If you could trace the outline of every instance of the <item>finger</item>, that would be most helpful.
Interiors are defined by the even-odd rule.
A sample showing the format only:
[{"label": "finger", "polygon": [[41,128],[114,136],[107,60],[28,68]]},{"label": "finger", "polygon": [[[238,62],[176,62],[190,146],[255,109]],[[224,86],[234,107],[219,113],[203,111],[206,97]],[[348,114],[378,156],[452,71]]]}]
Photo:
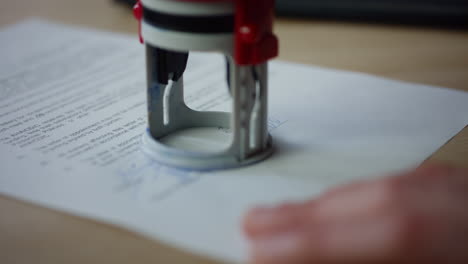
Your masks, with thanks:
[{"label": "finger", "polygon": [[262,236],[268,236],[274,233],[285,232],[290,232],[293,230],[299,230],[313,220],[326,222],[350,218],[357,217],[361,218],[378,210],[385,210],[388,205],[393,203],[392,196],[394,191],[392,181],[381,180],[363,181],[339,187],[328,192],[316,200],[312,200],[302,203],[291,203],[276,207],[268,208],[264,207],[255,209],[249,212],[244,219],[243,225],[245,234],[252,239]]},{"label": "finger", "polygon": [[[285,206],[274,209],[256,211],[254,215],[263,217],[258,223],[257,229],[264,228],[260,235],[254,235],[250,237],[253,241],[253,260],[257,263],[294,263],[328,261],[332,263],[354,263],[346,261],[380,261],[393,254],[393,257],[402,255],[397,253],[402,252],[406,246],[405,241],[408,229],[405,221],[397,221],[404,214],[405,210],[399,208],[398,196],[399,188],[397,182],[387,179],[381,179],[361,182],[340,187],[329,192],[313,202],[313,206],[308,207],[300,206]],[[295,212],[296,219],[290,214],[285,217],[284,212]],[[297,224],[296,228],[285,228],[286,224],[291,225]],[[302,222],[300,217],[305,218],[307,222]],[[307,211],[299,214],[300,209]],[[270,228],[265,228],[265,221]],[[272,216],[275,220],[271,221]]]},{"label": "finger", "polygon": [[435,178],[443,177],[447,177],[454,173],[453,172],[457,170],[457,169],[453,167],[446,164],[436,163],[425,163],[413,171],[408,173],[408,174],[413,175],[413,177]]},{"label": "finger", "polygon": [[440,191],[445,191],[454,194],[458,196],[462,196],[466,197],[468,193],[468,169],[464,168],[455,167],[445,164],[429,163],[431,164],[426,164],[415,170],[412,176],[412,181],[418,181],[418,185],[421,189],[425,186],[430,187],[434,187],[437,189],[446,189]]},{"label": "finger", "polygon": [[289,203],[276,207],[268,208],[264,207],[251,210],[244,219],[244,223],[243,225],[245,234],[251,239],[254,239],[263,236],[272,236],[274,233],[289,232],[295,229],[299,229],[304,223],[308,222],[308,212],[312,210],[313,204],[309,202],[310,203]]},{"label": "finger", "polygon": [[355,185],[343,188],[339,191],[334,191],[332,195],[326,195],[318,199],[317,205],[314,212],[316,217],[317,218],[323,221],[327,221],[335,219],[345,219],[356,216],[366,215],[371,211],[385,203],[385,200],[389,197],[387,189],[383,188],[381,183],[366,183],[364,184]]},{"label": "finger", "polygon": [[[460,211],[460,201],[467,201],[454,194],[460,191],[466,182],[467,170],[456,170],[437,165],[431,165],[409,172],[401,173],[392,177],[370,180],[338,187],[312,202],[312,207],[295,207],[291,212],[305,210],[308,222],[298,224],[299,228],[273,228],[269,230],[283,230],[283,232],[263,232],[261,236],[254,236],[252,258],[257,263],[265,264],[288,263],[307,263],[326,264],[365,263],[418,263],[423,260],[425,264],[437,259],[444,260],[448,252],[457,259],[466,259],[466,254],[455,246],[461,243],[447,243],[456,237],[456,226],[466,226],[463,222],[455,221],[453,225],[442,219],[449,218],[459,219],[465,210]],[[280,215],[286,211],[276,210],[268,210]],[[280,221],[275,226],[287,226]],[[467,241],[461,238],[456,241]],[[285,221],[291,224],[295,221]],[[440,261],[435,263],[446,263]]]},{"label": "finger", "polygon": [[322,235],[320,241],[320,250],[311,259],[315,258],[327,263],[382,263],[386,262],[401,263],[405,258],[406,254],[409,250],[409,246],[416,237],[409,236],[413,227],[411,222],[407,221],[407,219],[391,213],[385,214],[380,214],[370,217],[359,219],[357,218],[351,219],[347,222],[332,223],[322,228]]},{"label": "finger", "polygon": [[271,237],[263,237],[257,240],[253,240],[252,249],[252,262],[258,264],[301,263],[327,264],[364,263],[380,263],[391,258],[396,261],[404,254],[398,254],[398,233],[400,226],[396,218],[386,217],[375,219],[369,219],[362,221],[336,224],[316,225],[305,231],[299,232],[282,233]]},{"label": "finger", "polygon": [[257,264],[281,264],[285,263],[292,264],[296,264],[307,263],[310,259],[310,250],[314,250],[314,240],[309,240],[307,235],[302,232],[285,232],[283,233],[279,233],[269,237],[264,237],[252,241],[251,262]]}]

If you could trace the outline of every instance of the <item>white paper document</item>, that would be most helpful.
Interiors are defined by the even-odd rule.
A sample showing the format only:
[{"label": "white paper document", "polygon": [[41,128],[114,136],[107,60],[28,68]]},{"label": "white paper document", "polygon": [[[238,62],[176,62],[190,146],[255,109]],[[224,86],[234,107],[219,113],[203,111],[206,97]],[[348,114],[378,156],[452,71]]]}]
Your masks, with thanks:
[{"label": "white paper document", "polygon": [[[270,68],[269,128],[274,140],[275,154],[268,160],[246,168],[206,173],[184,171],[162,166],[141,152],[141,137],[147,128],[144,48],[135,37],[59,25],[41,21],[26,21],[0,30],[0,193],[52,208],[118,225],[179,248],[229,262],[243,262],[247,257],[247,245],[241,233],[240,222],[246,211],[254,206],[315,197],[330,187],[362,178],[375,177],[417,166],[468,124],[468,93],[446,89],[384,79],[367,75],[273,61]],[[220,55],[191,54],[186,75],[186,100],[191,107],[201,110],[230,110],[230,97],[226,87],[224,58]]]}]

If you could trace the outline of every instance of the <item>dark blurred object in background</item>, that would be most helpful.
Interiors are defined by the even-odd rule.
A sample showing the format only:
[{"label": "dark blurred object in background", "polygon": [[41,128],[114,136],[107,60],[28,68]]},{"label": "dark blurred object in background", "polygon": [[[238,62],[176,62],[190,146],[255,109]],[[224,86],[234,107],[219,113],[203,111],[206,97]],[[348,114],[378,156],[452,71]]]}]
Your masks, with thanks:
[{"label": "dark blurred object in background", "polygon": [[[277,12],[278,16],[296,17],[306,17],[324,19],[331,19],[400,24],[422,25],[442,27],[461,28],[468,29],[468,0],[276,0]],[[133,5],[137,0],[113,0],[115,1]]]},{"label": "dark blurred object in background", "polygon": [[113,1],[117,2],[129,5],[129,6],[133,6],[136,2],[138,0],[115,0]]},{"label": "dark blurred object in background", "polygon": [[461,28],[468,28],[468,0],[276,0],[277,9],[278,15],[300,17],[311,17],[325,19],[334,19],[375,22],[384,23],[422,25]]}]

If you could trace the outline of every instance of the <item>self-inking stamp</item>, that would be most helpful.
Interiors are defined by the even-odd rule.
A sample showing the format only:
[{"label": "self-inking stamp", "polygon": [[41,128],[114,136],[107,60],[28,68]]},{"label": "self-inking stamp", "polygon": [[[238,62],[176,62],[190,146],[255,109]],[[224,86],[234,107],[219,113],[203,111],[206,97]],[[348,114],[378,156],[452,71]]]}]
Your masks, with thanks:
[{"label": "self-inking stamp", "polygon": [[[140,39],[146,47],[148,112],[149,128],[144,137],[143,150],[158,162],[175,167],[194,170],[214,170],[238,167],[258,162],[270,156],[272,152],[272,139],[268,132],[267,108],[268,80],[268,61],[278,55],[278,40],[272,32],[274,15],[274,0],[140,0],[133,10],[140,24]],[[227,63],[227,80],[232,100],[232,113],[195,111],[189,108],[184,101],[184,84],[183,77],[189,55],[191,51],[217,52],[225,55]],[[183,150],[165,145],[161,139],[177,131],[201,127],[227,128],[232,132],[231,143],[227,149],[210,153]]]}]

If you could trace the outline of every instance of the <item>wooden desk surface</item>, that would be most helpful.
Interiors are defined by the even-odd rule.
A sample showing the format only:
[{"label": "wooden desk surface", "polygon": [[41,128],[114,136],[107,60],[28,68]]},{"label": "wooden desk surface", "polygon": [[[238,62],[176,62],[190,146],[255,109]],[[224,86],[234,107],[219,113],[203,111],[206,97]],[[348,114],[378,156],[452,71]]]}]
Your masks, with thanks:
[{"label": "wooden desk surface", "polygon": [[[286,20],[282,19],[277,22],[276,30],[281,40],[281,59],[322,66],[369,73],[401,80],[448,87],[468,91],[468,32],[375,25],[337,23],[316,21]],[[24,203],[0,195],[0,262],[5,263],[193,263],[216,263],[210,260],[182,252],[115,227],[83,219]],[[2,0],[0,11],[0,27],[30,17],[41,17],[65,23],[74,24],[121,32],[136,33],[136,24],[128,9],[115,5],[109,0]],[[468,167],[468,127],[432,156],[431,160],[443,161]]]}]

